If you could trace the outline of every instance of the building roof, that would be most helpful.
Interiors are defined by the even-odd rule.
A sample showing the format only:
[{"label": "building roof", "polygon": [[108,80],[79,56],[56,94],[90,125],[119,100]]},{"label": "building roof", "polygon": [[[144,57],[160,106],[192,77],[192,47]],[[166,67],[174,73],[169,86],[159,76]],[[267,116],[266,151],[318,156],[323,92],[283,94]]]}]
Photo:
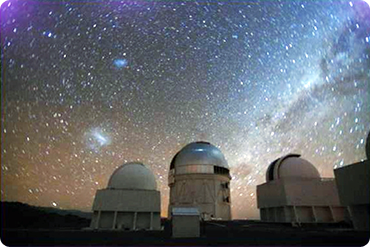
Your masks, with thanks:
[{"label": "building roof", "polygon": [[266,182],[278,179],[289,178],[320,178],[320,175],[318,171],[315,166],[308,161],[304,159],[300,158],[300,154],[289,154],[282,157],[272,162],[269,166],[266,173]]},{"label": "building roof", "polygon": [[108,185],[108,189],[127,189],[148,190],[156,190],[157,186],[155,178],[151,170],[142,163],[138,163],[132,162],[134,163],[127,163],[121,166],[114,171],[109,180]]},{"label": "building roof", "polygon": [[171,162],[171,166],[170,169],[181,166],[192,165],[212,165],[229,169],[229,167],[225,158],[220,149],[211,144],[207,142],[194,142],[187,145],[183,148],[176,154]]}]

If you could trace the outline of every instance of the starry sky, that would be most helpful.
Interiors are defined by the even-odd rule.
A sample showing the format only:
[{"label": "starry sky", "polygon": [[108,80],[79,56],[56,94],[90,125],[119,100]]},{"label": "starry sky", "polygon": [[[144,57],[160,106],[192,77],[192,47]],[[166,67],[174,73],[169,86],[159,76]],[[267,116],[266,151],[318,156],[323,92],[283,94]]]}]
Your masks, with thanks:
[{"label": "starry sky", "polygon": [[201,140],[210,142],[220,148],[228,161],[232,173],[231,194],[233,218],[259,218],[256,202],[256,185],[265,182],[265,172],[270,162],[287,153],[298,153],[315,165],[323,177],[332,177],[334,168],[365,159],[365,142],[370,125],[370,7],[364,0],[347,1],[335,0],[218,1],[212,0],[185,1],[50,1],[8,0],[1,7],[1,72],[2,77],[1,146],[1,200],[22,202],[34,205],[90,211],[96,190],[106,187],[109,177],[118,166],[129,161],[140,161],[149,166],[155,174],[162,199],[162,215],[167,215],[169,192],[167,178],[171,158],[187,143]]}]

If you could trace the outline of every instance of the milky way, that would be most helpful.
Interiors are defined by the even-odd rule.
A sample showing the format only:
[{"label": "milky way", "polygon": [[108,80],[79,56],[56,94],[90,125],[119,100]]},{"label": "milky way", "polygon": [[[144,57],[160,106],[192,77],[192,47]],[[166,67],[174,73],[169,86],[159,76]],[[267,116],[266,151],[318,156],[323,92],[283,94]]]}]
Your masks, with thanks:
[{"label": "milky way", "polygon": [[96,190],[104,187],[115,168],[128,161],[140,161],[150,166],[156,177],[162,197],[162,215],[167,215],[168,193],[167,176],[170,162],[175,153],[189,142],[201,140],[208,141],[220,148],[225,155],[231,168],[232,179],[231,188],[232,213],[234,218],[258,217],[256,202],[256,185],[265,182],[265,171],[270,162],[287,153],[299,153],[317,167],[323,177],[333,176],[333,169],[365,158],[365,140],[370,127],[370,9],[365,1],[161,1],[78,1],[74,2],[9,0],[1,6],[2,88],[2,161],[1,200],[26,202],[30,204],[71,209],[90,210]]}]

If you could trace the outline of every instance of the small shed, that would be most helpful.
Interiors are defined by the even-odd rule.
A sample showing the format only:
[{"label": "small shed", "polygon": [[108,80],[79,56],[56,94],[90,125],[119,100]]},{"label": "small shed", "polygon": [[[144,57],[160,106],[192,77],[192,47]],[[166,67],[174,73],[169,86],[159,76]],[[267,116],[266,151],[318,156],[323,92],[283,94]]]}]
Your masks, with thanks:
[{"label": "small shed", "polygon": [[187,208],[175,207],[177,208],[172,208],[171,216],[172,222],[172,237],[175,238],[195,238],[200,236],[200,214],[198,208]]}]

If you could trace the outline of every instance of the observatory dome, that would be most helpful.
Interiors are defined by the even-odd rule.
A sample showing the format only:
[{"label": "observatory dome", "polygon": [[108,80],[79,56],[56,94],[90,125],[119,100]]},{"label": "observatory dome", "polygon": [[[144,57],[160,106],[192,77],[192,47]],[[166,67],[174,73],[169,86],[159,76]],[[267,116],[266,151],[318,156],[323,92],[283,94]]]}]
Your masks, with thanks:
[{"label": "observatory dome", "polygon": [[194,142],[187,145],[178,152],[175,156],[171,162],[171,166],[170,169],[177,167],[189,165],[212,165],[229,169],[229,167],[225,158],[221,151],[213,145],[207,142]]},{"label": "observatory dome", "polygon": [[272,162],[269,166],[266,173],[266,181],[270,181],[278,179],[287,178],[320,178],[320,174],[313,164],[304,159],[300,158],[300,155],[296,154],[289,154],[282,157]]},{"label": "observatory dome", "polygon": [[126,163],[115,170],[111,176],[108,183],[108,189],[126,189],[147,190],[156,190],[157,186],[155,178],[151,170],[141,163]]}]

